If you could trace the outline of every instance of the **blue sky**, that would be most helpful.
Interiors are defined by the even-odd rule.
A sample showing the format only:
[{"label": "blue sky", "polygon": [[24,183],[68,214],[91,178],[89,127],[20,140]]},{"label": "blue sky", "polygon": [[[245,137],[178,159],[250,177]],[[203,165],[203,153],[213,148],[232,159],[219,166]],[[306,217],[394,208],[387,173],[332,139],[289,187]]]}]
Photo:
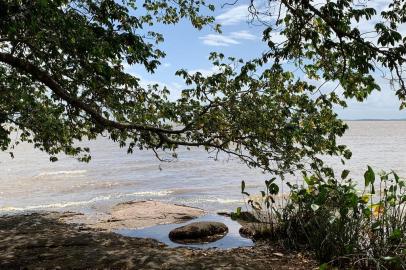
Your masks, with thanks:
[{"label": "blue sky", "polygon": [[[162,64],[154,74],[149,74],[140,66],[131,66],[127,70],[141,78],[144,84],[158,83],[167,86],[171,91],[171,97],[176,98],[179,94],[183,86],[183,80],[175,76],[176,70],[183,68],[191,72],[199,71],[206,75],[214,71],[208,59],[209,54],[214,51],[223,53],[227,56],[232,56],[247,60],[258,56],[268,48],[261,40],[262,26],[254,25],[248,22],[247,1],[240,1],[235,5],[222,8],[218,6],[215,12],[216,22],[222,24],[222,34],[215,33],[209,26],[199,31],[193,28],[187,20],[175,25],[168,25],[153,28],[164,35],[165,42],[158,46],[168,54],[165,58],[161,60]],[[406,110],[399,111],[399,102],[387,80],[378,76],[377,80],[383,91],[373,93],[365,102],[361,103],[352,100],[348,101],[348,107],[344,109],[340,108],[335,109],[341,119],[395,119],[406,118]],[[370,1],[379,10],[386,1],[382,0]],[[365,29],[372,26],[372,22],[362,24],[358,27]]]}]

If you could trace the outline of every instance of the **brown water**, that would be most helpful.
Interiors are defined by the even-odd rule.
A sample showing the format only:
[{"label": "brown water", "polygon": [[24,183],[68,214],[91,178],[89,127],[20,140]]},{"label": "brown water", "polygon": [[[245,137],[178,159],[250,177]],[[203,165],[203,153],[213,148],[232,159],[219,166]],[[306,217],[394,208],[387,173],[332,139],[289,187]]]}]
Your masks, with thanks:
[{"label": "brown water", "polygon": [[[169,163],[160,163],[151,152],[140,151],[128,156],[125,150],[106,140],[101,139],[90,143],[94,159],[88,164],[80,163],[71,158],[63,157],[57,163],[50,163],[47,155],[27,145],[20,145],[15,152],[15,158],[11,159],[7,153],[0,153],[0,213],[39,210],[101,211],[107,206],[123,201],[138,199],[152,199],[184,204],[200,207],[210,211],[231,210],[243,203],[239,193],[241,180],[245,180],[250,191],[255,191],[260,189],[264,180],[270,177],[257,170],[249,169],[238,161],[224,159],[216,162],[203,150],[195,149],[191,151],[179,150],[179,160]],[[354,156],[345,166],[351,170],[351,176],[355,179],[361,179],[367,163],[375,168],[398,171],[400,175],[406,176],[406,121],[356,121],[348,123],[350,128],[341,141],[351,147]],[[343,167],[337,158],[328,161],[338,170]],[[299,179],[289,179],[294,182]]]}]

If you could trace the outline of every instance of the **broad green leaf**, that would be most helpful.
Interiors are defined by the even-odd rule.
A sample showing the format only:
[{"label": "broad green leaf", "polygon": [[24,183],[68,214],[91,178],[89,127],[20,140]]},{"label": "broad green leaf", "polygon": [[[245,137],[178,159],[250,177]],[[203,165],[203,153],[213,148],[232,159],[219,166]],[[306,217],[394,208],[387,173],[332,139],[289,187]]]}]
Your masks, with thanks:
[{"label": "broad green leaf", "polygon": [[348,170],[343,170],[341,174],[341,178],[343,179],[346,179],[350,171]]},{"label": "broad green leaf", "polygon": [[364,176],[365,186],[373,185],[375,180],[375,174],[371,167],[369,165],[368,168],[366,172],[365,171]]},{"label": "broad green leaf", "polygon": [[311,208],[313,211],[317,211],[320,207],[319,205],[315,204],[311,204]]}]

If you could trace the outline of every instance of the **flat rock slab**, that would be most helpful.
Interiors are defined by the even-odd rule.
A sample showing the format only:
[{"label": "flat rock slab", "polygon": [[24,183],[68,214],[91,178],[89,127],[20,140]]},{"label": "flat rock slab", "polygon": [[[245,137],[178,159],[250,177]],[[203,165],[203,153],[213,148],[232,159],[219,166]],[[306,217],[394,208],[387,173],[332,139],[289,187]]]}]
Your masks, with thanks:
[{"label": "flat rock slab", "polygon": [[202,243],[213,242],[218,240],[224,237],[228,232],[228,228],[225,224],[218,222],[194,222],[184,226],[176,228],[169,233],[169,237],[173,242],[189,244],[193,243]]},{"label": "flat rock slab", "polygon": [[143,228],[161,224],[180,223],[193,219],[205,214],[204,210],[183,205],[169,204],[157,201],[131,201],[115,205],[109,212],[95,217],[91,217],[84,215],[69,215],[62,220],[69,223],[81,223],[95,229],[100,229],[110,231],[126,228]]}]

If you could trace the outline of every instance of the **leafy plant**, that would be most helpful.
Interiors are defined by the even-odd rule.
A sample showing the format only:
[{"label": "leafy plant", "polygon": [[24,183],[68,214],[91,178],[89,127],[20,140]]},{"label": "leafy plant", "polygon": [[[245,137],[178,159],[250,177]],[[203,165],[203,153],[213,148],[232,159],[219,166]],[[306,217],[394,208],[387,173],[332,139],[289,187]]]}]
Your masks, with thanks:
[{"label": "leafy plant", "polygon": [[406,242],[405,211],[406,203],[405,181],[400,179],[395,172],[381,173],[378,188],[380,193],[376,194],[377,184],[375,173],[369,165],[364,175],[365,186],[363,192],[356,189],[356,185],[351,179],[338,181],[332,178],[325,180],[315,176],[304,177],[306,185],[302,187],[291,185],[290,201],[283,210],[282,219],[280,223],[290,245],[296,247],[309,247],[314,251],[320,262],[326,262],[341,266],[350,265],[368,269],[386,267],[390,269],[403,269],[406,265],[405,248]]},{"label": "leafy plant", "polygon": [[[275,197],[279,192],[279,186],[275,182],[277,178],[273,178],[265,181],[266,189],[262,191],[260,191],[260,195],[255,197],[251,196],[248,192],[245,191],[245,181],[241,181],[241,194],[249,199],[245,200],[246,204],[246,208],[250,208],[254,214],[255,221],[254,228],[256,227],[257,230],[266,231],[266,235],[273,237],[276,235],[276,231],[277,227],[275,222],[277,221],[278,210],[276,206],[276,201]],[[247,212],[242,212],[240,206],[234,214],[233,212],[235,218],[241,218],[243,213]],[[266,224],[269,229],[264,230],[264,224]],[[264,235],[264,233],[262,232],[259,234]]]},{"label": "leafy plant", "polygon": [[[315,175],[310,176],[304,175],[304,185],[300,186],[288,183],[290,190],[289,196],[283,207],[276,208],[273,198],[268,202],[264,200],[264,209],[248,198],[248,206],[259,215],[264,215],[269,217],[267,222],[274,233],[289,248],[312,250],[317,258],[325,266],[354,267],[364,269],[406,269],[406,181],[402,179],[393,171],[388,173],[383,172],[379,174],[379,181],[377,181],[376,174],[369,165],[364,175],[364,190],[357,189],[357,184],[348,178],[349,172],[343,171],[340,180],[330,177],[323,178]],[[265,183],[269,190],[269,180]]]}]

